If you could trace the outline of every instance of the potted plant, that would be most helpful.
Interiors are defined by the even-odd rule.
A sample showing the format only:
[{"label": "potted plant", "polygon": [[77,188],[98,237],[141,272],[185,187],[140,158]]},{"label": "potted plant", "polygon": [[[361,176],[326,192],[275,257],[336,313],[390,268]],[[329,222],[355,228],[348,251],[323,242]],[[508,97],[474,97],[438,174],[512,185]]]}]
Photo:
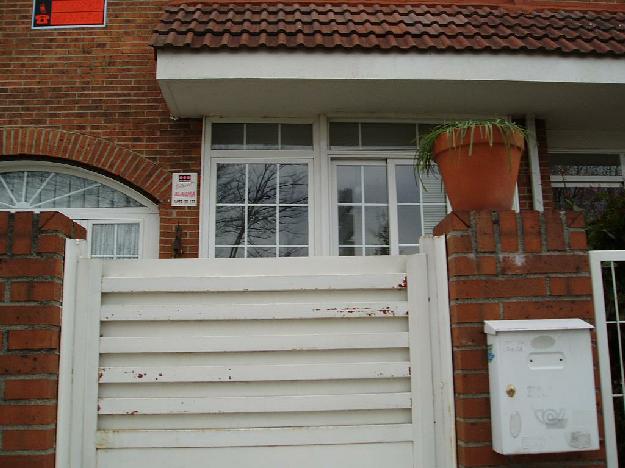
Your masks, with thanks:
[{"label": "potted plant", "polygon": [[436,127],[420,139],[415,160],[415,170],[419,174],[431,171],[435,162],[439,169],[453,210],[460,211],[485,210],[511,210],[518,173],[521,155],[524,148],[525,130],[517,125],[504,119],[492,120],[466,120],[449,122]]}]

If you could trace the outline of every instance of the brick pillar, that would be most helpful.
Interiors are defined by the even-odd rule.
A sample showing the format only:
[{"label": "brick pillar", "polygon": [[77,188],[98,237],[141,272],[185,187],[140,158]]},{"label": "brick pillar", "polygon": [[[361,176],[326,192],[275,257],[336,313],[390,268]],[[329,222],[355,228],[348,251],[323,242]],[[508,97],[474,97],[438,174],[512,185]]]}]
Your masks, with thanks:
[{"label": "brick pillar", "polygon": [[[483,320],[508,319],[579,318],[594,323],[594,317],[586,240],[583,217],[580,213],[526,211],[519,213],[507,212],[450,213],[435,229],[435,235],[446,235],[447,248],[455,391],[458,462],[460,467],[494,466],[569,467],[605,466],[605,450],[559,454],[504,456],[495,453],[491,447],[491,437],[488,370],[486,348],[486,336],[483,332]],[[599,385],[596,379],[598,396]]]},{"label": "brick pillar", "polygon": [[85,230],[60,213],[48,212],[38,215],[31,212],[8,213],[0,211],[0,467],[43,468],[53,467],[55,454],[56,400],[58,376],[60,325],[65,242],[66,238],[86,238]]}]

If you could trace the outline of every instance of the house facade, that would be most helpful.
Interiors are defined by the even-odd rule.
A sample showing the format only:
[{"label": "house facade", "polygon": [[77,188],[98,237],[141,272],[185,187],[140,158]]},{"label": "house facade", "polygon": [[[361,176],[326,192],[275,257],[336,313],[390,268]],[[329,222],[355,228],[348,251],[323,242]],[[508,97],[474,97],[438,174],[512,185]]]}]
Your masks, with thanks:
[{"label": "house facade", "polygon": [[[59,211],[85,228],[88,254],[94,259],[229,258],[404,255],[419,252],[420,236],[463,231],[456,225],[437,226],[452,211],[437,173],[414,176],[415,143],[436,124],[454,119],[507,118],[527,128],[528,137],[512,211],[519,213],[519,227],[539,211],[545,252],[583,251],[580,226],[567,217],[554,221],[565,234],[562,247],[547,244],[551,210],[583,209],[590,220],[599,215],[609,200],[623,196],[625,184],[625,4],[615,3],[553,1],[395,3],[152,2],[145,0],[109,0],[100,6],[77,6],[68,0],[20,1],[1,6],[0,31],[0,211],[6,213]],[[472,444],[488,444],[488,433],[476,441],[466,434],[459,437],[468,449],[459,462],[464,466],[497,466],[520,461],[491,458],[487,449],[470,451]],[[489,431],[478,423],[483,411],[466,406],[458,427]],[[589,296],[589,289],[571,290],[563,294],[550,287],[544,296]],[[602,466],[606,458],[600,453],[583,458],[590,465]],[[486,392],[480,379],[468,393],[477,399]],[[33,449],[45,459],[54,444],[46,443]],[[588,309],[561,313],[588,318]],[[6,453],[32,449],[22,442]],[[477,311],[475,323],[488,317]],[[450,270],[450,278],[465,274]]]},{"label": "house facade", "polygon": [[[3,209],[62,209],[94,232],[92,254],[113,257],[196,257],[296,255],[346,255],[406,252],[420,233],[428,233],[446,212],[443,190],[433,180],[423,181],[433,187],[405,187],[417,138],[434,124],[457,117],[512,117],[528,127],[531,137],[519,180],[516,208],[535,209],[573,206],[584,186],[596,184],[615,189],[622,187],[623,137],[620,118],[622,33],[620,5],[556,3],[553,8],[538,4],[402,6],[216,4],[212,6],[110,3],[106,11],[106,27],[31,28],[29,4],[7,7],[2,26],[10,52],[3,54]],[[171,173],[197,173],[199,181],[196,206],[171,206]],[[242,196],[267,177],[276,192],[279,185],[301,185],[290,195],[256,200]],[[274,218],[277,224],[269,238],[245,239],[244,230],[265,231]],[[221,197],[219,190],[233,191],[233,184],[248,184],[237,197]],[[108,234],[120,236],[118,248],[100,243]],[[280,241],[280,209],[285,215],[284,233]],[[246,221],[244,210],[258,213]],[[276,174],[284,163],[282,179]]]}]

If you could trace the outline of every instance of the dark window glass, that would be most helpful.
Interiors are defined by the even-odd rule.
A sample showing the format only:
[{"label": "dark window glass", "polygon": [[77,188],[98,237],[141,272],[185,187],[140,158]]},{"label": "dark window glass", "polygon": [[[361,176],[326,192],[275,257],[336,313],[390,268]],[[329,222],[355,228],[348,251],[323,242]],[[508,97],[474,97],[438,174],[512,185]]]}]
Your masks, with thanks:
[{"label": "dark window glass", "polygon": [[212,124],[211,136],[213,149],[242,149],[244,146],[244,124],[236,123],[224,123],[220,124]]},{"label": "dark window glass", "polygon": [[313,138],[312,133],[312,125],[308,124],[281,124],[281,148],[285,150],[290,150],[311,149],[313,145],[312,142]]},{"label": "dark window glass", "polygon": [[406,124],[398,123],[361,123],[362,147],[408,147],[415,146],[416,134],[416,125],[410,123]]},{"label": "dark window glass", "polygon": [[254,150],[279,149],[279,135],[278,124],[269,124],[259,123],[257,124],[246,124],[246,149]]},{"label": "dark window glass", "polygon": [[335,147],[359,147],[359,123],[339,122],[334,122],[330,124],[329,134],[330,146]]}]

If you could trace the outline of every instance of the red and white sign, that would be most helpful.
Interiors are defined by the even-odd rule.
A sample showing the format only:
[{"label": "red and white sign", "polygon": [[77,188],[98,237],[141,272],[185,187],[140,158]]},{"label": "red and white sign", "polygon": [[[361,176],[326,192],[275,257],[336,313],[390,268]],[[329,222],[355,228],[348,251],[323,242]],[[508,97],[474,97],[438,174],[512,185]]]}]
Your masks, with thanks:
[{"label": "red and white sign", "polygon": [[105,20],[106,0],[34,0],[33,17],[33,28],[49,28],[62,27],[85,26],[105,26]]},{"label": "red and white sign", "polygon": [[171,206],[197,206],[197,173],[174,173],[172,183],[172,191]]}]

